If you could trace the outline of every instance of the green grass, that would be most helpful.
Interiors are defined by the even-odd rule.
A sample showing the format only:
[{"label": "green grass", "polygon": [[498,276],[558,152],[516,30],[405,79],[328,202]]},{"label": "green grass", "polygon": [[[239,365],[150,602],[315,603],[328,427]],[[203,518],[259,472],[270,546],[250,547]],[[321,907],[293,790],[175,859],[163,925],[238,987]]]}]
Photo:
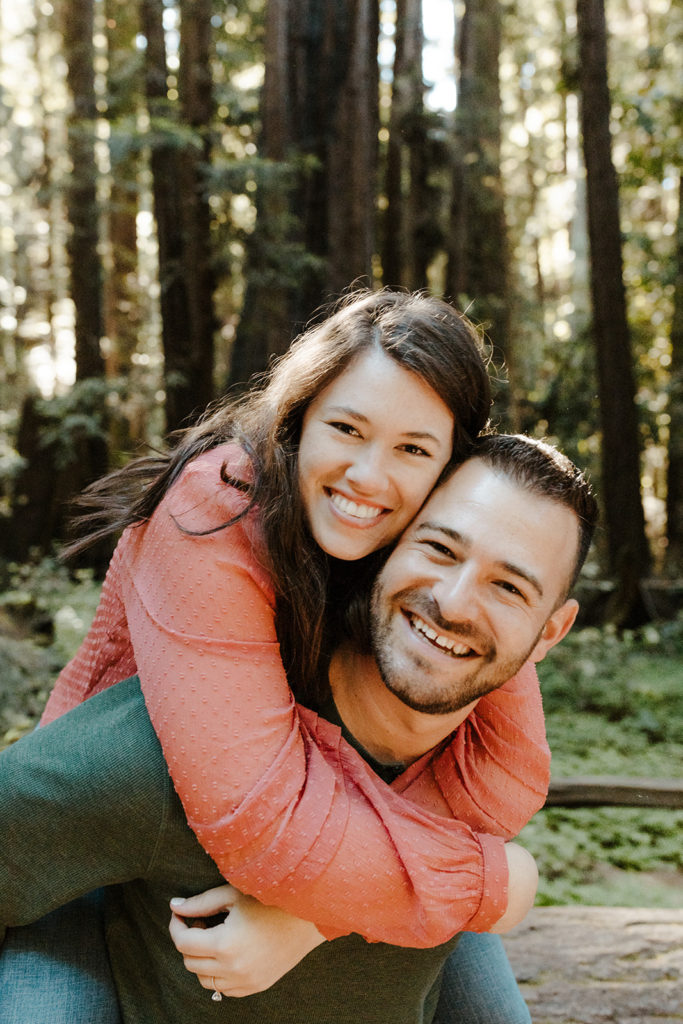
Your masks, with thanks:
[{"label": "green grass", "polygon": [[[683,779],[683,659],[681,655],[683,619],[619,636],[609,630],[585,629],[570,636],[539,665],[554,776],[590,775],[641,776]],[[603,807],[567,809],[547,807],[521,832],[521,842],[536,856],[540,873],[538,904],[579,903],[620,906],[683,907],[683,810]]]}]

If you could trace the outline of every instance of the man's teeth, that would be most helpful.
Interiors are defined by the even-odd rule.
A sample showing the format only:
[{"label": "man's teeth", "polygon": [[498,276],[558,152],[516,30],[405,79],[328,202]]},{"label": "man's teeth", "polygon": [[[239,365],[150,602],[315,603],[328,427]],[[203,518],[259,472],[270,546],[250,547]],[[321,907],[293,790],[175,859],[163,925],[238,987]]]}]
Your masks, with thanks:
[{"label": "man's teeth", "polygon": [[411,615],[411,623],[414,629],[423,635],[432,643],[447,652],[455,656],[460,656],[467,655],[472,653],[472,648],[466,645],[459,643],[453,639],[439,634],[425,622],[415,615]]},{"label": "man's teeth", "polygon": [[375,518],[383,511],[376,506],[370,506],[357,503],[337,493],[331,493],[331,501],[339,510],[348,515],[363,519]]}]

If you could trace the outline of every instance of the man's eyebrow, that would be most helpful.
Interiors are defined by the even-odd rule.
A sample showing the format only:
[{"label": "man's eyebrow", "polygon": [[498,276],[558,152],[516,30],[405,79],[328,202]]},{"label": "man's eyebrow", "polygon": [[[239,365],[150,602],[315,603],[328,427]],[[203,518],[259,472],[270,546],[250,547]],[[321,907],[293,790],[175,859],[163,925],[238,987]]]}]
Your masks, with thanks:
[{"label": "man's eyebrow", "polygon": [[[350,407],[346,406],[332,406],[326,411],[328,416],[333,413],[346,415],[366,424],[370,422],[369,417]],[[441,446],[441,441],[434,433],[427,431],[402,431],[401,436],[408,438],[427,440],[431,440]]]},{"label": "man's eyebrow", "polygon": [[[471,541],[457,530],[435,521],[422,521],[415,526],[415,534],[417,535],[424,531],[438,532],[444,535],[467,550],[471,547]],[[495,563],[508,573],[528,582],[537,593],[541,599],[544,593],[542,584],[536,575],[514,563],[504,560]]]}]

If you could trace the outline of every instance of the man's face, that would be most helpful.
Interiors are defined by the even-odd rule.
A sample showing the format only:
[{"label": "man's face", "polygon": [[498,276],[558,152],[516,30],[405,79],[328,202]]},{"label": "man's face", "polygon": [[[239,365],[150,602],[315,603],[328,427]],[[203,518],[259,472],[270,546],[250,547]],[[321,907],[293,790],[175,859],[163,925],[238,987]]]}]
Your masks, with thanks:
[{"label": "man's face", "polygon": [[573,513],[563,505],[528,492],[475,457],[464,464],[432,495],[389,558],[374,587],[372,602],[373,650],[385,685],[407,706],[426,713],[446,714],[464,707],[512,677],[529,657],[538,662],[570,629],[578,607],[575,601],[561,601],[573,568],[578,544],[578,524]]}]

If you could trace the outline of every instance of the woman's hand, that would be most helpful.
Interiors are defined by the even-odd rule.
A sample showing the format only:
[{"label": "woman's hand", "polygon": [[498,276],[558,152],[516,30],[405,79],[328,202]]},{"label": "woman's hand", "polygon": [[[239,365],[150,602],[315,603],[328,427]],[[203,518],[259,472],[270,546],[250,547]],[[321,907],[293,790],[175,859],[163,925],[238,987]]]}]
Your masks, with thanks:
[{"label": "woman's hand", "polygon": [[[325,940],[312,923],[297,918],[278,908],[266,906],[226,884],[185,900],[171,900],[172,916],[169,929],[173,942],[183,957],[186,970],[196,974],[202,987],[234,997],[254,994],[270,987],[297,964],[313,949]],[[211,927],[205,927],[199,922],[188,925],[186,918],[209,918],[218,913],[228,914],[224,921]]]}]

